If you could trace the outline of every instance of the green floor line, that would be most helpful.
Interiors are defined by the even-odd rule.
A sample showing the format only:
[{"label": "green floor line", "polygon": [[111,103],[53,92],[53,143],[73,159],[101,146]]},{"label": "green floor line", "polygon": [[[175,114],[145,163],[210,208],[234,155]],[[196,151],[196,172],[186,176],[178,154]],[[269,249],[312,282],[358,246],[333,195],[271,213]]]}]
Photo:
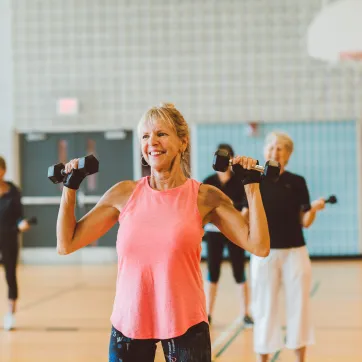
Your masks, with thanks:
[{"label": "green floor line", "polygon": [[214,361],[221,356],[232,343],[239,334],[245,329],[245,325],[241,325],[232,336],[228,339],[224,345],[215,356],[215,359],[212,361]]}]

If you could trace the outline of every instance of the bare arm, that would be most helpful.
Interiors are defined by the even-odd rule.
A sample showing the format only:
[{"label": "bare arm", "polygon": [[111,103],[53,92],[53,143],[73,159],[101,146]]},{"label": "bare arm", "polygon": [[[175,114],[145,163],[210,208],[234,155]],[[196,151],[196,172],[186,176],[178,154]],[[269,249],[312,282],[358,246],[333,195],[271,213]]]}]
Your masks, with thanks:
[{"label": "bare arm", "polygon": [[244,218],[246,223],[249,224],[249,209],[247,207],[243,207],[241,211],[241,213]]},{"label": "bare arm", "polygon": [[316,217],[316,210],[310,209],[309,211],[305,212],[301,212],[301,225],[305,228],[309,228],[312,224],[314,221]]},{"label": "bare arm", "polygon": [[250,244],[255,250],[255,252],[251,251],[253,254],[264,257],[269,255],[270,249],[270,238],[268,225],[260,191],[260,185],[256,183],[252,184],[245,185],[245,191],[247,196],[249,207],[249,236],[248,240]]},{"label": "bare arm", "polygon": [[76,191],[64,187],[63,190],[60,206],[58,214],[56,231],[57,235],[57,250],[59,254],[64,255],[70,253],[71,244],[74,234],[77,222],[75,216],[76,195]]},{"label": "bare arm", "polygon": [[108,191],[101,199],[93,209],[77,222],[75,216],[76,192],[77,191],[64,187],[57,222],[57,249],[59,254],[64,255],[71,253],[91,243],[99,238],[107,232],[116,222],[120,211],[113,205],[114,195],[113,188]]},{"label": "bare arm", "polygon": [[300,220],[301,224],[304,228],[308,228],[312,225],[315,220],[317,212],[324,209],[325,205],[325,199],[324,201],[323,197],[312,202],[311,207],[311,209],[306,212],[302,212],[301,215]]},{"label": "bare arm", "polygon": [[232,200],[216,188],[209,186],[207,191],[209,195],[207,203],[215,206],[206,218],[206,222],[210,222],[217,226],[222,233],[231,241],[240,247],[258,256],[266,256],[269,254],[270,244],[269,232],[265,213],[262,202],[258,183],[245,186],[246,193],[250,207],[250,226],[248,225],[243,216],[233,205]]},{"label": "bare arm", "polygon": [[[228,239],[244,249],[256,255],[265,257],[270,253],[270,239],[268,225],[264,208],[260,192],[260,185],[256,181],[245,185],[245,192],[247,197],[249,208],[249,216],[248,220],[237,210],[233,207],[230,199],[221,192],[220,200],[210,214],[211,223],[212,221]],[[233,164],[239,164],[245,169],[249,170],[256,165],[257,161],[247,157],[236,156],[233,160]]]},{"label": "bare arm", "polygon": [[[131,181],[124,181],[117,184],[107,191],[92,210],[89,211],[84,217],[77,221],[75,215],[76,195],[76,191],[64,186],[57,221],[57,249],[59,254],[64,255],[71,253],[91,243],[99,238],[107,232],[117,221],[121,210],[127,202],[137,182]],[[78,169],[78,159],[73,159],[65,165],[65,172],[69,173],[74,169]]]}]

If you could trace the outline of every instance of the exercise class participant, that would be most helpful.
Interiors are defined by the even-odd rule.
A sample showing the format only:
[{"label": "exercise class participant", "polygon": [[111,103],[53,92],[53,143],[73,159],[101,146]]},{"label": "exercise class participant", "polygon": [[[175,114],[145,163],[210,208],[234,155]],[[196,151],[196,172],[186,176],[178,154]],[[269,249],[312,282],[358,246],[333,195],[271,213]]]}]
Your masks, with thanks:
[{"label": "exercise class participant", "polygon": [[[122,181],[108,190],[94,208],[80,220],[76,221],[74,210],[76,199],[76,191],[83,177],[64,185],[57,224],[57,246],[59,254],[70,254],[104,235],[118,220],[119,228],[117,240],[118,268],[115,299],[111,318],[112,328],[110,339],[109,361],[144,362],[154,361],[157,340],[161,340],[166,361],[190,361],[211,362],[210,339],[200,262],[203,225],[211,221],[234,243],[256,255],[265,256],[269,254],[269,236],[266,218],[259,191],[260,173],[253,171],[248,172],[239,187],[244,188],[249,201],[250,227],[228,197],[215,187],[201,184],[190,177],[188,160],[190,150],[188,125],[181,114],[173,105],[163,104],[148,110],[140,120],[138,128],[143,158],[150,165],[151,175],[136,181]],[[246,157],[236,157],[232,160],[248,170],[256,164],[256,160]],[[66,163],[65,169],[68,174],[78,166],[78,159]]]},{"label": "exercise class participant", "polygon": [[[286,166],[293,151],[293,141],[286,133],[272,132],[265,139],[264,155],[266,160],[273,159],[281,164],[280,178],[276,183],[264,179],[260,187],[264,206],[266,213],[270,232],[271,244],[270,254],[265,258],[251,255],[252,312],[254,319],[254,348],[260,362],[268,362],[268,355],[274,353],[282,348],[284,344],[280,313],[279,296],[282,285],[284,286],[286,307],[286,347],[295,351],[297,362],[305,361],[306,347],[314,342],[313,332],[310,317],[310,295],[312,274],[311,269],[311,264],[302,229],[310,227],[315,219],[317,212],[324,209],[325,201],[321,198],[310,203],[309,192],[304,178],[300,176],[285,170]],[[243,209],[246,217],[247,210]]]},{"label": "exercise class participant", "polygon": [[28,221],[23,218],[23,213],[21,201],[21,195],[19,190],[13,183],[4,180],[6,172],[6,162],[4,158],[0,156],[0,250],[2,257],[2,262],[4,267],[6,280],[8,287],[8,313],[4,316],[3,325],[5,330],[10,330],[14,328],[15,324],[16,303],[18,298],[18,288],[16,270],[19,250],[18,237],[18,232],[24,232],[30,228]]},{"label": "exercise class participant", "polygon": [[[241,315],[246,325],[252,325],[253,321],[249,313],[249,300],[248,285],[246,278],[244,265],[245,261],[245,251],[237,245],[226,238],[214,224],[207,224],[204,229],[206,230],[205,239],[207,242],[207,255],[208,281],[206,291],[207,309],[209,322],[211,323],[212,317],[217,291],[223,257],[223,252],[225,245],[228,249],[228,253],[232,268],[234,279],[238,287],[238,291],[240,294],[240,301]],[[237,210],[241,211],[243,201],[245,197],[245,192],[243,188],[240,188],[240,182],[230,168],[225,172],[217,172],[206,178],[202,183],[211,185],[216,187],[226,194],[233,202],[234,206]],[[218,149],[226,150],[233,159],[235,153],[229,144],[219,144]]]}]

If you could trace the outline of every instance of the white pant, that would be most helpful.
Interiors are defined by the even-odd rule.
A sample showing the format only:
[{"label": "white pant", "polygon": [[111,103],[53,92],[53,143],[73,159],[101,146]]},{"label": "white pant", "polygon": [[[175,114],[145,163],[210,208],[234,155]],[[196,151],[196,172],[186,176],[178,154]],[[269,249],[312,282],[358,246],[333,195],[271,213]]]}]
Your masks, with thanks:
[{"label": "white pant", "polygon": [[279,303],[279,293],[282,285],[284,285],[285,295],[287,337],[286,342],[286,348],[297,349],[314,343],[314,336],[310,319],[310,295],[312,274],[310,261],[307,249],[304,245],[303,247],[284,249],[271,249],[269,256],[265,258],[252,255],[251,260],[252,309],[254,320],[254,351],[259,354],[270,354],[279,350],[284,346]]}]

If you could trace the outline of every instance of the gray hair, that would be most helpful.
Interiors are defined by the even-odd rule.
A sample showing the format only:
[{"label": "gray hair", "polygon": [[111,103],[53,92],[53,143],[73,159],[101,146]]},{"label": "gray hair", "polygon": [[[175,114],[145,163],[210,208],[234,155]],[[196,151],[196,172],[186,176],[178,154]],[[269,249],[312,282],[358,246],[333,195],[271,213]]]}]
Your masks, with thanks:
[{"label": "gray hair", "polygon": [[285,132],[273,131],[267,135],[265,139],[264,146],[266,146],[273,142],[277,141],[283,144],[287,150],[290,154],[293,152],[294,148],[294,144],[292,138],[286,133]]}]

